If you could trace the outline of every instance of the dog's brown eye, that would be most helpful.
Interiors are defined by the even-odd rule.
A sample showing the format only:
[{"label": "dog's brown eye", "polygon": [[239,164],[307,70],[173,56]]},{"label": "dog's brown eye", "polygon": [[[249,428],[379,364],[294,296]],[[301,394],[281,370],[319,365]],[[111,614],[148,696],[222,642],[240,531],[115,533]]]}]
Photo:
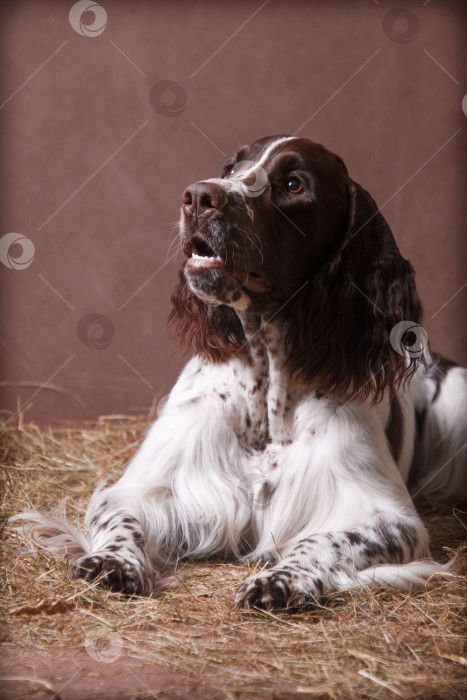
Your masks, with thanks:
[{"label": "dog's brown eye", "polygon": [[290,193],[294,194],[298,194],[302,192],[303,190],[303,185],[298,178],[294,177],[289,177],[286,182],[286,188]]}]

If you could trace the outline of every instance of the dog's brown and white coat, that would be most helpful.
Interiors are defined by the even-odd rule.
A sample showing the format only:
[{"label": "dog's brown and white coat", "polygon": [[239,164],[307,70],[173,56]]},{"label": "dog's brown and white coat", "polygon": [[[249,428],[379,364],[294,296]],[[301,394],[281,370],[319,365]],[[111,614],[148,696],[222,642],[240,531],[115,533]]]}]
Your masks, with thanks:
[{"label": "dog's brown and white coat", "polygon": [[162,411],[119,481],[95,492],[86,514],[87,536],[61,519],[29,512],[36,541],[50,551],[72,555],[76,575],[92,578],[102,575],[103,585],[130,593],[148,594],[158,586],[161,571],[180,557],[197,558],[218,555],[270,562],[270,567],[246,580],[235,597],[239,606],[281,607],[312,602],[333,590],[374,583],[410,590],[445,572],[445,567],[430,560],[427,533],[415,510],[408,488],[442,498],[459,495],[466,486],[467,371],[430,355],[403,331],[409,325],[416,334],[421,313],[410,263],[401,257],[389,228],[370,195],[351,179],[342,160],[321,146],[299,137],[272,137],[247,145],[225,164],[220,177],[198,182],[184,192],[180,224],[181,245],[186,257],[172,301],[171,321],[183,346],[195,354],[183,370]]}]

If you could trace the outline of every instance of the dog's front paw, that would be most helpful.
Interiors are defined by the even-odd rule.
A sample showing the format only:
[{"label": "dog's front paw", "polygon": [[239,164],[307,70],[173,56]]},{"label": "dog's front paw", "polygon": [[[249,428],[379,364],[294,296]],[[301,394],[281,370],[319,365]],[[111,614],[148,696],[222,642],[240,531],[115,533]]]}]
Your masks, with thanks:
[{"label": "dog's front paw", "polygon": [[286,569],[270,570],[248,577],[237,591],[234,602],[235,607],[246,609],[254,607],[267,610],[282,609],[306,605],[315,604],[322,591],[322,586],[321,582],[301,572],[299,575]]},{"label": "dog's front paw", "polygon": [[71,572],[72,578],[83,578],[89,580],[93,580],[100,577],[100,583],[105,587],[113,591],[120,592],[130,595],[149,595],[154,587],[154,581],[135,558],[131,561],[117,556],[113,553],[100,552],[93,555],[83,557],[74,564]]},{"label": "dog's front paw", "polygon": [[247,578],[240,587],[237,592],[235,598],[235,607],[246,609],[255,607],[267,610],[286,608],[291,597],[290,582],[290,577],[286,574],[285,576],[273,571],[266,571],[259,575],[254,575]]}]

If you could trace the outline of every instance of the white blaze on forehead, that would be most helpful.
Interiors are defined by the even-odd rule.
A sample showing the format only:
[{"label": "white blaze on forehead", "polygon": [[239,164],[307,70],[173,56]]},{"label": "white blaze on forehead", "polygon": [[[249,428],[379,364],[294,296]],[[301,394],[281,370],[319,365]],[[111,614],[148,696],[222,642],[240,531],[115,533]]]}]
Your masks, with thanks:
[{"label": "white blaze on forehead", "polygon": [[242,168],[236,177],[235,174],[229,179],[221,178],[212,178],[201,181],[220,185],[225,190],[233,190],[244,196],[255,196],[261,193],[260,191],[253,191],[243,182],[265,165],[268,159],[275,150],[282,144],[298,138],[294,136],[289,137],[282,137],[278,138],[265,147],[258,157],[256,161],[252,161],[248,160],[248,167]]},{"label": "white blaze on forehead", "polygon": [[266,162],[269,157],[279,145],[288,141],[296,139],[298,137],[292,136],[288,137],[281,137],[270,143],[260,155],[259,160],[255,164],[252,169],[254,171],[254,167],[263,166]]}]

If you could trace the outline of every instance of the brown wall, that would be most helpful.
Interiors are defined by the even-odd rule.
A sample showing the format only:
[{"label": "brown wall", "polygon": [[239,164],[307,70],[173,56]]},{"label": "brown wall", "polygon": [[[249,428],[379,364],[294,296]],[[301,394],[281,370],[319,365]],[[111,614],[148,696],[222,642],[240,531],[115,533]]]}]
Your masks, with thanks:
[{"label": "brown wall", "polygon": [[[166,2],[101,0],[108,19],[104,31],[88,38],[72,28],[68,16],[73,1],[19,0],[0,4],[3,76],[0,92],[2,144],[1,181],[0,279],[2,288],[1,347],[3,384],[0,408],[14,412],[19,405],[27,406],[26,417],[46,424],[69,418],[87,419],[103,413],[145,412],[155,396],[167,393],[183,361],[172,354],[165,330],[165,317],[180,258],[171,259],[168,252],[178,214],[181,192],[188,183],[216,174],[223,159],[238,146],[267,134],[297,132],[325,145],[344,158],[353,177],[371,191],[393,229],[403,254],[414,262],[431,345],[456,360],[467,363],[465,312],[467,298],[466,247],[466,117],[461,108],[467,82],[465,41],[467,2],[453,0],[412,2],[304,0]],[[36,256],[30,265],[27,250],[3,237],[13,231],[32,240]],[[182,88],[156,97],[160,81],[172,81]],[[402,4],[408,13],[395,20],[389,10]],[[92,349],[97,334],[103,333],[103,349]],[[14,269],[16,262],[23,249],[24,269]],[[108,318],[99,326],[88,313]],[[90,12],[81,17],[86,26],[95,18]],[[40,388],[46,382],[67,393]]]}]

